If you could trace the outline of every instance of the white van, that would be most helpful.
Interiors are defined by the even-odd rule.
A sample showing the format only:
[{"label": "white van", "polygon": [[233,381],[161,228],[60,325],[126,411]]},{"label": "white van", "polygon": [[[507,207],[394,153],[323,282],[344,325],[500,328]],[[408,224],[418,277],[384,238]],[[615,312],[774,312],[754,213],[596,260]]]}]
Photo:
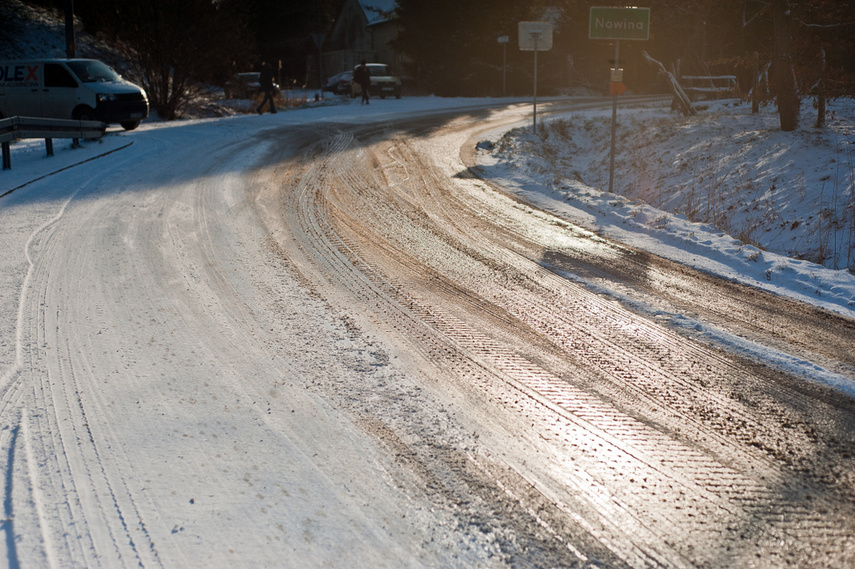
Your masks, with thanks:
[{"label": "white van", "polygon": [[101,121],[110,124],[118,123],[127,130],[135,129],[148,115],[149,109],[147,95],[143,89],[125,80],[103,62],[90,59],[35,59],[14,61],[0,61],[0,118],[19,116]]}]

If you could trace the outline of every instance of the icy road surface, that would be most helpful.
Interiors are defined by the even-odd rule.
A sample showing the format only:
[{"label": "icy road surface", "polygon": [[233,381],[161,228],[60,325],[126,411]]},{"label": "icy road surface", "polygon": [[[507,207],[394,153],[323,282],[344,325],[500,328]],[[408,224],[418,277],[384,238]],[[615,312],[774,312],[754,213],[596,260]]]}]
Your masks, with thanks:
[{"label": "icy road surface", "polygon": [[475,175],[473,153],[482,132],[526,120],[527,106],[426,114],[303,121],[257,117],[155,127],[124,136],[131,146],[18,189],[0,200],[3,252],[0,294],[0,454],[4,475],[0,563],[10,567],[842,567],[855,565],[855,402],[847,395],[705,342],[634,306],[657,306],[849,379],[855,378],[855,324],[849,319],[712,277],[611,241],[517,201]]}]

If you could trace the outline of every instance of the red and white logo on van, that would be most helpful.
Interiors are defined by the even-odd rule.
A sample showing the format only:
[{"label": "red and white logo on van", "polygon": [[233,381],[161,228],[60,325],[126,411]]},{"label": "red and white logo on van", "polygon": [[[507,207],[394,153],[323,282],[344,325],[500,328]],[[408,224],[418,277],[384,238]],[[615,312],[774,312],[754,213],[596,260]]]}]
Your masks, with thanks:
[{"label": "red and white logo on van", "polygon": [[37,72],[40,66],[39,64],[19,64],[15,65],[10,65],[0,66],[0,85],[9,86],[38,86],[38,81]]}]

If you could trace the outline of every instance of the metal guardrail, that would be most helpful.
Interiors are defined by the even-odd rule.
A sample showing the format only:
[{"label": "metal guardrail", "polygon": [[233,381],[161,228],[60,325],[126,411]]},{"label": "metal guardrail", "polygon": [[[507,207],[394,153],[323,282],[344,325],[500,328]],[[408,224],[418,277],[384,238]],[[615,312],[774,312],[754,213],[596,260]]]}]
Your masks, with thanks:
[{"label": "metal guardrail", "polygon": [[736,76],[728,75],[720,76],[680,76],[680,82],[685,92],[691,97],[697,96],[718,98],[725,96],[734,96],[738,90],[738,82]]},{"label": "metal guardrail", "polygon": [[29,138],[45,138],[47,156],[53,156],[53,138],[69,138],[74,139],[74,145],[80,139],[96,139],[102,137],[106,131],[107,124],[97,121],[89,121],[41,118],[35,117],[12,117],[5,119],[0,119],[0,147],[2,147],[2,170],[11,169],[11,154],[10,141]]}]

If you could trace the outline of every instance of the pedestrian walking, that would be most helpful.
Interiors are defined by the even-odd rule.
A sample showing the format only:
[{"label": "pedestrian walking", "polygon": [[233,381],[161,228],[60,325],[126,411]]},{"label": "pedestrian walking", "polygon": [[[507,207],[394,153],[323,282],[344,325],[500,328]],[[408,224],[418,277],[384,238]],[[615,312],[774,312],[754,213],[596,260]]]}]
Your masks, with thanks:
[{"label": "pedestrian walking", "polygon": [[353,73],[353,80],[360,85],[362,95],[361,104],[370,104],[369,101],[370,74],[365,61],[363,60]]},{"label": "pedestrian walking", "polygon": [[262,114],[265,104],[269,103],[270,112],[275,114],[277,112],[274,103],[274,94],[275,96],[272,70],[266,62],[262,62],[260,71],[259,80],[260,87],[264,95],[263,99],[257,108],[258,114]]}]

